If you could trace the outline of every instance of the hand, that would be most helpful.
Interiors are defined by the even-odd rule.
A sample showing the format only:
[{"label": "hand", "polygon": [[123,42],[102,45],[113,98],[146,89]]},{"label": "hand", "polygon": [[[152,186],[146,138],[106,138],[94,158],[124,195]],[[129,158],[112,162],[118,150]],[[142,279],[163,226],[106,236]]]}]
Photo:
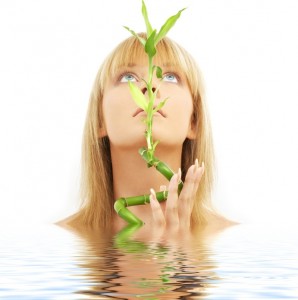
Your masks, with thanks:
[{"label": "hand", "polygon": [[152,188],[150,191],[150,205],[151,205],[154,223],[155,226],[166,228],[175,231],[182,229],[190,229],[191,214],[193,209],[197,191],[199,186],[200,181],[204,172],[204,162],[200,168],[196,158],[195,164],[190,167],[187,172],[183,188],[179,196],[178,195],[178,185],[181,180],[181,170],[179,169],[178,173],[173,175],[170,181],[168,188],[168,195],[166,203],[165,211],[163,211],[161,206],[156,197],[155,191]]}]

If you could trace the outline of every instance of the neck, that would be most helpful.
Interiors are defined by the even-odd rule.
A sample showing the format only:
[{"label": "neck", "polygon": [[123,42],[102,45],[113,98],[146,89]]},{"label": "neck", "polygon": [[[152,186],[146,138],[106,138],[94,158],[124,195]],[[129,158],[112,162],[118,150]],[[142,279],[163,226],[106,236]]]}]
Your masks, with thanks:
[{"label": "neck", "polygon": [[[139,154],[137,148],[125,149],[121,149],[111,146],[111,153],[113,173],[113,181],[114,195],[115,199],[122,197],[126,197],[149,194],[151,188],[159,192],[161,184],[168,186],[168,180],[153,167],[148,168],[146,162]],[[156,157],[167,164],[176,173],[181,165],[181,154],[182,150],[181,147],[172,149],[159,147],[156,152]]]},{"label": "neck", "polygon": [[[111,152],[113,176],[113,180],[114,198],[117,199],[121,197],[128,197],[149,194],[152,187],[156,191],[160,191],[160,186],[163,185],[167,188],[169,183],[168,180],[153,167],[149,168],[148,169],[146,161],[139,155],[137,148],[131,149],[122,149],[116,148],[111,145]],[[172,149],[159,147],[156,152],[156,157],[165,163],[176,173],[181,165],[181,158],[182,148]],[[129,210],[139,217],[143,221],[148,224],[152,223],[152,214],[150,205],[142,205],[136,206],[129,207]],[[118,229],[122,227],[126,223],[117,217],[115,225],[120,226]],[[165,202],[162,203],[162,208],[165,209]]]}]

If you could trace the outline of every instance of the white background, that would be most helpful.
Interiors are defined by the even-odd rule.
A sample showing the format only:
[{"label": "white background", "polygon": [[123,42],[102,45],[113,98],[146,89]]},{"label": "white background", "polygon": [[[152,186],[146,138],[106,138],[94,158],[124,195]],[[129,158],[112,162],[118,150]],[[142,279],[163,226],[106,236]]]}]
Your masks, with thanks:
[{"label": "white background", "polygon": [[[298,151],[297,131],[298,127],[298,2],[294,0],[203,0],[199,1],[169,0],[147,0],[147,7],[154,27],[159,28],[166,18],[184,7],[188,7],[169,35],[185,47],[197,60],[204,75],[208,101],[213,127],[217,159],[217,184],[214,195],[214,201],[219,210],[229,217],[242,222],[296,222],[298,195],[297,189]],[[17,223],[31,224],[41,222],[53,222],[75,211],[78,207],[79,174],[82,132],[89,95],[94,78],[100,63],[115,45],[129,35],[121,26],[126,25],[138,31],[145,31],[141,13],[141,0],[122,1],[118,0],[94,1],[88,0],[22,1],[0,1],[0,138],[0,222],[5,222],[10,226]]]}]

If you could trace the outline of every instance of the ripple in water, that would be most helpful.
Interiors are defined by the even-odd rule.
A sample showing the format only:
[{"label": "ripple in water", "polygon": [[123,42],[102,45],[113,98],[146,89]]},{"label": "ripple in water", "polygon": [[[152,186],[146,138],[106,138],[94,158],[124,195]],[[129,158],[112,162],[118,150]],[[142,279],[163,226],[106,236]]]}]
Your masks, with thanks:
[{"label": "ripple in water", "polygon": [[298,261],[297,253],[298,239],[289,228],[269,228],[258,226],[238,225],[221,232],[209,232],[199,231],[189,236],[162,236],[150,235],[146,228],[128,228],[115,235],[108,232],[95,231],[71,232],[53,225],[43,226],[36,228],[24,228],[8,232],[3,230],[0,239],[0,299],[143,299],[298,299]]}]

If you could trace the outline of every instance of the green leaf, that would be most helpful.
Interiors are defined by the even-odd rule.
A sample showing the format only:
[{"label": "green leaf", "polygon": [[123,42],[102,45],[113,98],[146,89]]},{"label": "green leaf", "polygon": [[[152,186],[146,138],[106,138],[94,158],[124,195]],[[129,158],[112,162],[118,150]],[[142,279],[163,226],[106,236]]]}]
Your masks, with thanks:
[{"label": "green leaf", "polygon": [[147,32],[147,36],[150,36],[152,32],[152,27],[149,21],[147,10],[144,0],[142,0],[142,12],[143,16],[146,26]]},{"label": "green leaf", "polygon": [[145,45],[145,52],[149,55],[147,56],[152,57],[156,54],[155,41],[156,30],[154,30],[148,38]]},{"label": "green leaf", "polygon": [[147,86],[148,86],[148,82],[143,78],[141,79],[146,85]]},{"label": "green leaf", "polygon": [[130,81],[128,81],[129,86],[131,95],[133,99],[137,105],[139,107],[145,111],[146,112],[147,112],[148,106],[148,102],[145,96],[142,92],[135,84]]},{"label": "green leaf", "polygon": [[156,68],[156,74],[157,78],[162,79],[163,77],[162,70],[159,66],[155,66]]},{"label": "green leaf", "polygon": [[164,106],[166,102],[169,98],[168,96],[167,98],[162,101],[154,108],[153,112],[156,112]]},{"label": "green leaf", "polygon": [[137,33],[132,30],[128,27],[126,26],[122,26],[127,30],[140,41],[143,46],[145,46],[146,42],[146,40],[138,35]]},{"label": "green leaf", "polygon": [[161,28],[156,37],[155,41],[155,45],[157,45],[157,44],[162,38],[166,36],[166,35],[169,31],[174,25],[181,14],[186,8],[185,8],[181,10],[175,15],[174,15],[167,19],[167,20]]},{"label": "green leaf", "polygon": [[159,142],[158,140],[154,142],[153,147],[153,153],[155,151],[156,147]]}]

